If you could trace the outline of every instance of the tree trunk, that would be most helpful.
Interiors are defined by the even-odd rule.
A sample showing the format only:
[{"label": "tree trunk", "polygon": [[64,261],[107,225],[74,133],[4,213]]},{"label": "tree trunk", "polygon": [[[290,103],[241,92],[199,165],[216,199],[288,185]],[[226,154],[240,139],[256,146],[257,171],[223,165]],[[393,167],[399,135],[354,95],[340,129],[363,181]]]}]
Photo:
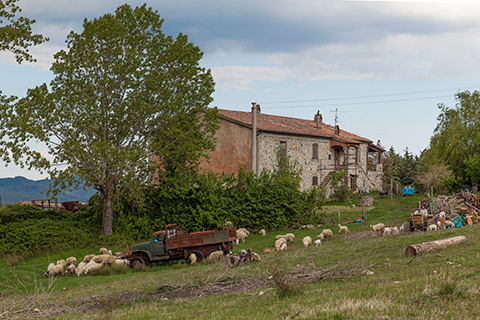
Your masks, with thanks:
[{"label": "tree trunk", "polygon": [[113,207],[112,200],[109,193],[108,193],[104,195],[103,212],[102,227],[102,231],[101,233],[107,237],[113,232]]},{"label": "tree trunk", "polygon": [[467,240],[466,236],[457,236],[449,238],[434,241],[411,245],[406,248],[405,252],[405,256],[408,257],[414,256],[422,252],[426,252],[445,248],[450,245],[456,244]]}]

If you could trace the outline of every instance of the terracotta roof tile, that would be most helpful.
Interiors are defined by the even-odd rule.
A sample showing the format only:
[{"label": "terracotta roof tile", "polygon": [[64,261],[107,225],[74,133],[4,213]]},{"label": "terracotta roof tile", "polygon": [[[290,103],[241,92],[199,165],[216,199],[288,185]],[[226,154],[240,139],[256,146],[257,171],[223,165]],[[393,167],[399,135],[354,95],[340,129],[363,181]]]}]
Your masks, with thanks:
[{"label": "terracotta roof tile", "polygon": [[[335,134],[335,128],[322,122],[317,129],[315,120],[310,120],[258,113],[257,116],[257,129],[264,131],[292,134],[315,136],[329,138],[348,143],[357,143],[362,142],[371,143],[372,141],[368,139],[348,132],[340,129],[339,134]],[[251,128],[252,122],[252,116],[251,112],[237,111],[221,109],[218,109],[220,116],[227,119],[240,123]]]}]

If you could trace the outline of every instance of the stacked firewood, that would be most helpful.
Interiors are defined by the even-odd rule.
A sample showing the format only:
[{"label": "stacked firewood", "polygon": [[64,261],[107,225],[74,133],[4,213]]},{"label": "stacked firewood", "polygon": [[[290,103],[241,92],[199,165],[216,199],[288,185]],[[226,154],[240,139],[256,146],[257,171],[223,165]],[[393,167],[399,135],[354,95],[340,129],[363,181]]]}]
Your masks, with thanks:
[{"label": "stacked firewood", "polygon": [[445,218],[450,219],[454,217],[459,214],[466,215],[474,215],[479,218],[480,214],[480,200],[478,196],[470,192],[466,191],[461,192],[451,196],[439,196],[433,200],[433,212],[434,217],[438,215],[442,212],[445,212]]}]

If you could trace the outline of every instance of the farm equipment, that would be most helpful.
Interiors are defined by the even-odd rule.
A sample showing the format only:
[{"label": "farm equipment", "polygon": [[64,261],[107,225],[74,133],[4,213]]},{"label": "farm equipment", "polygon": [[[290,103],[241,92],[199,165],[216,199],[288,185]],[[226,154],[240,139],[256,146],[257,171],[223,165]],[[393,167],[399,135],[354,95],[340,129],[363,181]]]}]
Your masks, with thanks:
[{"label": "farm equipment", "polygon": [[164,261],[183,259],[188,259],[192,253],[196,255],[196,261],[201,261],[213,252],[220,250],[226,252],[233,248],[233,244],[236,240],[236,230],[229,226],[224,230],[215,230],[195,232],[189,234],[184,230],[177,229],[177,224],[168,224],[164,230],[158,231],[153,234],[150,242],[142,243],[127,247],[125,259],[129,260],[132,267]]},{"label": "farm equipment", "polygon": [[410,221],[409,226],[410,224],[410,231],[423,230],[427,228],[428,221],[429,215],[425,212],[427,211],[422,210],[421,212],[415,211],[415,213],[412,213],[409,219]]}]

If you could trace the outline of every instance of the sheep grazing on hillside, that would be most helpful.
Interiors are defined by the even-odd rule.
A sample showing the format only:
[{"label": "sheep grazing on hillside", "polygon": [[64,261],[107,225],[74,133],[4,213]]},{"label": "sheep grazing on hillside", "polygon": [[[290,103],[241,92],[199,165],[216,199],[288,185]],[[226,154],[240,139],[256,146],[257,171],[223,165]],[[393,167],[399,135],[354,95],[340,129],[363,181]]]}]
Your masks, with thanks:
[{"label": "sheep grazing on hillside", "polygon": [[68,277],[68,275],[72,275],[75,274],[76,268],[74,264],[72,264],[68,266],[66,271],[65,273]]},{"label": "sheep grazing on hillside", "polygon": [[287,250],[287,243],[283,243],[280,247],[280,251],[283,251]]},{"label": "sheep grazing on hillside", "polygon": [[347,226],[342,226],[341,224],[337,224],[339,228],[339,232],[337,233],[342,233],[340,232],[345,231],[345,235],[346,233],[350,233],[350,232]]},{"label": "sheep grazing on hillside", "polygon": [[217,251],[212,252],[207,256],[206,261],[223,261],[225,257],[224,252],[219,250]]},{"label": "sheep grazing on hillside", "polygon": [[80,278],[81,274],[83,274],[86,267],[87,263],[86,264],[84,261],[80,262],[76,268],[75,272],[78,278],[79,276]]},{"label": "sheep grazing on hillside", "polygon": [[62,265],[64,269],[65,267],[66,269],[66,265],[67,267],[65,260],[61,259],[62,260],[58,260],[56,264],[58,265]]},{"label": "sheep grazing on hillside", "polygon": [[451,221],[447,220],[443,222],[445,223],[444,224],[446,228],[455,228],[455,224]]},{"label": "sheep grazing on hillside", "polygon": [[109,253],[107,252],[109,251],[105,248],[103,247],[99,249],[99,254],[101,255]]},{"label": "sheep grazing on hillside", "polygon": [[332,230],[328,229],[323,229],[325,230],[322,230],[321,234],[323,237],[324,238],[318,236],[316,237],[322,240],[324,239],[331,240],[333,235],[333,234]]},{"label": "sheep grazing on hillside", "polygon": [[195,253],[191,253],[189,256],[189,258],[188,258],[190,262],[190,264],[193,264],[197,262],[197,257]]},{"label": "sheep grazing on hillside", "polygon": [[236,232],[237,240],[236,242],[238,246],[239,242],[239,240],[241,240],[243,244],[244,242],[245,244],[245,238],[248,237],[248,234],[242,230],[237,230]]},{"label": "sheep grazing on hillside", "polygon": [[90,262],[93,257],[95,257],[95,254],[89,254],[91,255],[86,255],[83,260],[83,262],[87,263]]},{"label": "sheep grazing on hillside", "polygon": [[294,246],[295,242],[295,235],[292,233],[288,233],[285,235],[287,242],[291,242]]},{"label": "sheep grazing on hillside", "polygon": [[379,224],[371,225],[370,224],[370,229],[376,233],[379,231],[380,231],[380,234],[383,234],[385,227],[386,226],[382,223],[377,223]]},{"label": "sheep grazing on hillside", "polygon": [[383,236],[390,236],[392,233],[392,229],[389,227],[385,227],[383,234]]},{"label": "sheep grazing on hillside", "polygon": [[266,232],[265,229],[261,229],[259,232],[259,235],[264,236],[266,236]]},{"label": "sheep grazing on hillside", "polygon": [[58,275],[63,275],[64,273],[64,265],[60,263],[61,264],[53,265],[52,267],[50,263],[49,265],[46,272],[44,273],[44,277],[52,277]]},{"label": "sheep grazing on hillside", "polygon": [[399,232],[403,232],[401,233],[405,232],[405,223],[404,223],[400,226],[399,231]]},{"label": "sheep grazing on hillside", "polygon": [[[276,251],[282,251],[286,249],[286,245],[287,241],[285,238],[280,238],[277,240],[275,240],[275,247]],[[285,244],[285,247],[282,248],[282,245]]]},{"label": "sheep grazing on hillside", "polygon": [[435,231],[437,230],[437,226],[436,224],[432,224],[427,227],[427,231]]},{"label": "sheep grazing on hillside", "polygon": [[437,221],[437,226],[439,230],[442,229],[446,228],[445,227],[445,225],[442,225],[441,221]]},{"label": "sheep grazing on hillside", "polygon": [[95,270],[100,270],[98,269],[102,268],[102,264],[101,263],[97,263],[93,261],[90,261],[86,266],[84,272],[84,274],[87,274]]},{"label": "sheep grazing on hillside", "polygon": [[120,266],[125,267],[130,265],[130,261],[126,259],[116,259],[113,263],[112,265],[115,266]]},{"label": "sheep grazing on hillside", "polygon": [[446,216],[446,213],[443,211],[438,214],[438,219],[441,220],[445,220]]},{"label": "sheep grazing on hillside", "polygon": [[392,232],[392,235],[398,235],[399,233],[398,227],[396,226],[395,226],[391,228]]},{"label": "sheep grazing on hillside", "polygon": [[314,243],[316,247],[321,246],[321,241],[322,240],[318,239],[314,241]]},{"label": "sheep grazing on hillside", "polygon": [[251,233],[245,228],[238,228],[237,231],[241,231],[247,234],[247,236]]},{"label": "sheep grazing on hillside", "polygon": [[276,237],[275,235],[275,240],[277,240],[282,239],[282,238],[286,240],[286,235],[277,235]]},{"label": "sheep grazing on hillside", "polygon": [[304,248],[305,248],[309,247],[312,243],[312,240],[310,236],[305,236],[307,237],[304,237],[302,241]]},{"label": "sheep grazing on hillside", "polygon": [[66,265],[67,267],[71,265],[75,265],[78,263],[76,263],[77,261],[75,257],[70,257],[66,259]]}]

